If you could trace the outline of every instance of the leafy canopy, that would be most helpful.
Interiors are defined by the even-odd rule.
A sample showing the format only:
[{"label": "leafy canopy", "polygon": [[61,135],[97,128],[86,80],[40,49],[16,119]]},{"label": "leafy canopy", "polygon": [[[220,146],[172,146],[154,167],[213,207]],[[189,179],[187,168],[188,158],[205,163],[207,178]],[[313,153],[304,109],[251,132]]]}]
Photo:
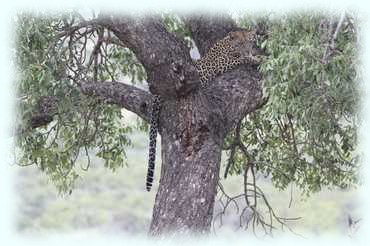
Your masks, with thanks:
[{"label": "leafy canopy", "polygon": [[[265,50],[266,56],[260,67],[263,78],[265,95],[268,99],[264,106],[241,121],[239,136],[248,152],[248,158],[239,147],[232,153],[228,152],[233,164],[229,170],[229,174],[242,174],[245,163],[252,163],[258,171],[271,178],[276,187],[283,189],[292,182],[308,193],[318,191],[323,187],[347,187],[356,182],[357,171],[356,130],[358,123],[357,109],[359,93],[356,89],[358,85],[357,35],[353,17],[347,14],[335,39],[333,35],[339,22],[339,16],[315,12],[275,15],[234,17],[241,27],[254,28],[255,23],[263,23],[267,34],[258,45]],[[17,77],[16,81],[19,97],[18,125],[26,128],[41,98],[53,95],[58,100],[55,118],[48,126],[25,130],[17,138],[18,165],[35,165],[47,173],[62,192],[68,192],[81,171],[89,165],[89,157],[86,161],[86,167],[77,167],[75,163],[78,157],[92,152],[105,161],[105,165],[113,170],[125,164],[125,149],[131,144],[128,135],[132,130],[132,126],[122,124],[121,108],[103,103],[99,98],[88,98],[78,91],[78,81],[112,81],[124,79],[143,87],[146,75],[144,69],[129,49],[117,45],[118,40],[112,34],[95,24],[87,25],[62,36],[74,26],[87,22],[84,17],[75,12],[49,16],[44,14],[19,14],[15,19],[17,39],[14,45]],[[190,34],[176,15],[163,15],[164,21],[169,30],[186,39],[188,44],[192,46]],[[231,133],[225,142],[225,146],[231,146],[236,133]],[[112,41],[103,43],[95,50],[99,37],[106,37]],[[146,130],[145,124],[139,121],[139,129]],[[334,47],[327,46],[333,41]]]}]

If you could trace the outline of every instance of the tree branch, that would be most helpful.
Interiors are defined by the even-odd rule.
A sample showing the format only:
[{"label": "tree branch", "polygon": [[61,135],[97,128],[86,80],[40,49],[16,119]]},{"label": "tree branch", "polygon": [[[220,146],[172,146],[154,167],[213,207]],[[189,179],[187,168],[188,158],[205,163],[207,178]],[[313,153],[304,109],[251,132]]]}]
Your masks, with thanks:
[{"label": "tree branch", "polygon": [[135,16],[119,16],[103,15],[100,19],[101,24],[113,32],[128,48],[134,52],[137,58],[143,65],[147,73],[147,79],[150,91],[155,94],[159,94],[164,98],[172,98],[187,94],[199,85],[199,77],[195,67],[190,56],[190,52],[184,41],[180,39],[174,34],[167,31],[164,24],[158,16],[139,17]]},{"label": "tree branch", "polygon": [[37,104],[37,106],[29,123],[28,127],[32,129],[46,125],[53,121],[53,117],[57,114],[57,110],[58,100],[55,96],[46,96],[40,98]]},{"label": "tree branch", "polygon": [[[126,84],[118,82],[89,82],[91,83],[83,82],[80,88],[83,94],[100,98],[106,103],[118,105],[136,114],[148,122],[150,118],[150,110],[153,96],[149,93],[136,87]],[[53,96],[45,96],[40,99],[28,124],[25,128],[18,128],[14,134],[19,134],[25,131],[47,125],[54,120],[54,116],[58,113],[58,105],[59,101],[57,97]]]},{"label": "tree branch", "polygon": [[341,14],[340,19],[338,23],[334,33],[331,39],[330,46],[331,49],[334,49],[335,47],[335,41],[340,30],[344,20],[345,16],[345,12],[344,10]]},{"label": "tree branch", "polygon": [[120,106],[136,114],[145,120],[149,122],[150,114],[150,106],[152,102],[152,95],[145,91],[134,86],[123,83],[117,82],[85,82],[81,84],[81,92],[87,95],[92,96],[96,96],[103,99],[106,103],[115,104]]},{"label": "tree branch", "polygon": [[329,59],[333,52],[335,48],[335,42],[338,34],[341,28],[346,14],[344,10],[341,14],[339,21],[335,29],[335,30],[331,37],[330,34],[331,36],[333,26],[330,26],[329,33],[329,38],[324,54],[322,58],[322,62],[323,64],[327,64],[329,61]]},{"label": "tree branch", "polygon": [[196,44],[199,51],[202,57],[210,48],[213,44],[227,35],[231,31],[240,30],[230,16],[222,15],[215,15],[211,16],[207,15],[191,15],[193,16],[183,17],[183,20],[190,31],[193,39]]}]

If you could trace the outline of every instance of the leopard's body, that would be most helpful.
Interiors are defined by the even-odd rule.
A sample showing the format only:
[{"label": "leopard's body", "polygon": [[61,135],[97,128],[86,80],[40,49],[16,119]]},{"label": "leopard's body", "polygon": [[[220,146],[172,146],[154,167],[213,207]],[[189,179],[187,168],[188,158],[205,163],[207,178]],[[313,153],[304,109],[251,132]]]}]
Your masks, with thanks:
[{"label": "leopard's body", "polygon": [[[257,50],[255,46],[256,36],[255,32],[241,31],[237,31],[233,32],[230,32],[227,36],[220,40],[213,46],[210,49],[203,57],[195,62],[195,66],[199,74],[201,84],[201,88],[206,88],[209,81],[213,79],[217,76],[245,63],[256,64],[260,63]],[[146,187],[147,191],[150,191],[152,185],[155,165],[156,145],[156,140],[158,129],[158,123],[160,107],[160,97],[156,94],[154,97],[151,116],[150,129],[149,156],[147,177],[146,180]]]},{"label": "leopard's body", "polygon": [[195,63],[198,72],[201,80],[201,85],[203,88],[207,86],[208,82],[217,76],[231,70],[239,65],[243,63],[247,63],[258,64],[260,60],[257,55],[255,46],[256,36],[255,32],[239,31],[234,31],[236,32],[231,32],[225,37],[219,41],[213,46],[210,49],[204,56]]}]

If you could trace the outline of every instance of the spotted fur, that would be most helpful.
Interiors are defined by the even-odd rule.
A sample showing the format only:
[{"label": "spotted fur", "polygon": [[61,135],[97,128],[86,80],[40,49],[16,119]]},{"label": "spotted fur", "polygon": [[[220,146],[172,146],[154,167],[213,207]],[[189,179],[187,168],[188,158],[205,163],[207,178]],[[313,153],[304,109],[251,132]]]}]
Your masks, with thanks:
[{"label": "spotted fur", "polygon": [[149,154],[148,167],[146,181],[146,191],[150,191],[152,186],[154,173],[155,166],[156,148],[156,141],[158,130],[158,124],[159,114],[161,102],[160,96],[156,95],[153,97],[151,116],[150,120],[149,141]]},{"label": "spotted fur", "polygon": [[201,85],[203,88],[207,86],[208,82],[217,76],[230,70],[243,63],[249,63],[256,64],[260,63],[260,59],[258,55],[258,50],[255,46],[256,37],[256,33],[254,31],[250,32],[246,31],[236,31],[228,33],[228,35],[216,43],[205,55],[205,56],[198,60],[195,65],[200,76],[201,81]]},{"label": "spotted fur", "polygon": [[[201,88],[205,88],[210,80],[211,80],[217,76],[230,70],[243,63],[248,63],[257,64],[261,62],[255,45],[255,40],[256,36],[255,32],[241,31],[236,31],[234,32],[230,32],[227,36],[216,43],[202,58],[195,62],[195,65],[199,74],[201,82]],[[148,170],[146,180],[146,187],[147,191],[150,191],[152,185],[154,173],[156,149],[156,140],[158,129],[158,123],[160,108],[160,96],[154,96],[151,115],[150,126],[149,158],[148,165]]]}]

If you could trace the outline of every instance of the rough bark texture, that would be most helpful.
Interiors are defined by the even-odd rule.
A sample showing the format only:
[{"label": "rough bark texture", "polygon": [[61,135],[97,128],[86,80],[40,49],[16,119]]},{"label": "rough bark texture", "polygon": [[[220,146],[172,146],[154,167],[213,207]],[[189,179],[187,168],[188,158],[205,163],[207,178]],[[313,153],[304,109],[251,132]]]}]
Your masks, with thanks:
[{"label": "rough bark texture", "polygon": [[119,17],[104,17],[104,25],[110,29],[125,45],[133,51],[138,59],[144,67],[147,73],[147,79],[150,90],[153,94],[161,95],[162,98],[177,98],[178,96],[185,95],[197,87],[199,83],[198,74],[192,63],[189,50],[184,41],[177,38],[175,34],[168,32],[165,27],[160,18],[155,16],[149,17],[135,17],[131,16]]},{"label": "rough bark texture", "polygon": [[[145,18],[129,16],[122,17],[106,15],[97,22],[112,31],[124,45],[132,50],[145,68],[148,75],[149,86],[152,93],[162,95],[162,105],[159,121],[159,131],[162,137],[162,169],[159,188],[156,197],[150,229],[150,235],[158,235],[172,231],[188,233],[207,233],[210,228],[219,175],[222,145],[225,137],[247,113],[254,111],[262,101],[262,88],[257,67],[243,65],[214,79],[206,90],[197,90],[199,83],[199,78],[190,56],[189,51],[184,42],[168,31],[158,17],[149,17]],[[100,83],[83,83],[80,90],[87,95],[103,97],[107,103],[115,103],[136,113],[144,119],[148,121],[149,113],[148,106],[152,101],[152,95],[135,87],[119,83]],[[201,55],[204,55],[211,46],[229,32],[239,29],[230,17],[200,16],[182,18],[190,30]]]},{"label": "rough bark texture", "polygon": [[118,82],[100,82],[86,83],[86,82],[81,84],[81,92],[87,95],[91,96],[100,97],[106,101],[104,102],[118,105],[130,111],[135,113],[142,118],[147,121],[149,121],[150,113],[150,106],[154,97],[149,93],[145,91],[134,86]]},{"label": "rough bark texture", "polygon": [[200,53],[202,57],[216,41],[221,39],[227,35],[230,31],[234,31],[239,29],[231,18],[230,16],[221,15],[217,16],[199,15],[192,15],[194,16],[183,17],[183,19],[190,31]]},{"label": "rough bark texture", "polygon": [[156,198],[150,230],[150,235],[159,235],[173,231],[184,233],[196,232],[201,233],[208,232],[211,224],[214,203],[219,176],[220,162],[223,141],[226,135],[245,114],[254,110],[259,105],[262,94],[257,74],[250,75],[256,70],[246,68],[243,72],[238,69],[217,78],[207,91],[199,91],[181,99],[168,101],[163,104],[160,119],[162,143],[162,170],[159,188]]},{"label": "rough bark texture", "polygon": [[159,235],[172,232],[181,233],[205,233],[209,232],[212,218],[221,157],[221,148],[222,136],[215,138],[210,132],[208,127],[204,126],[197,130],[201,126],[191,125],[187,129],[184,123],[185,133],[179,135],[166,130],[162,131],[162,172],[159,189],[156,198],[150,230],[150,235]]}]

